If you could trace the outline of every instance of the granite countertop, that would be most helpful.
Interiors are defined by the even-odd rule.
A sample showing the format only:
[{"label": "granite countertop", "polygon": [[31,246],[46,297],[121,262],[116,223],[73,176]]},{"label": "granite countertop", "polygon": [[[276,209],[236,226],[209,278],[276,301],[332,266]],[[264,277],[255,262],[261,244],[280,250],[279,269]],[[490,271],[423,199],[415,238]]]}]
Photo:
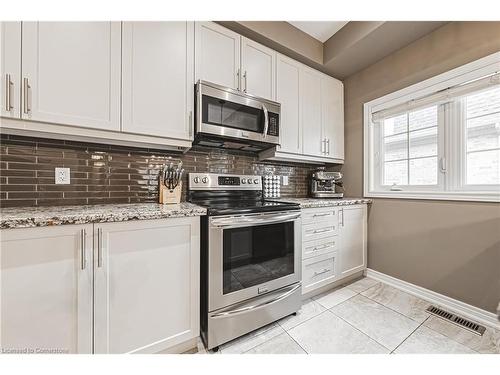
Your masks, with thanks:
[{"label": "granite countertop", "polygon": [[324,207],[339,206],[359,204],[368,204],[372,203],[372,200],[367,198],[351,198],[348,197],[344,198],[319,199],[313,198],[285,198],[275,199],[284,202],[299,203],[301,208],[315,208]]},{"label": "granite countertop", "polygon": [[139,220],[198,216],[206,215],[206,209],[188,202],[183,202],[179,204],[165,205],[154,203],[120,204],[109,204],[82,206],[61,206],[39,207],[27,207],[5,208],[0,210],[0,229],[17,228],[26,228],[70,224],[80,224],[95,223],[116,222],[132,220]]}]

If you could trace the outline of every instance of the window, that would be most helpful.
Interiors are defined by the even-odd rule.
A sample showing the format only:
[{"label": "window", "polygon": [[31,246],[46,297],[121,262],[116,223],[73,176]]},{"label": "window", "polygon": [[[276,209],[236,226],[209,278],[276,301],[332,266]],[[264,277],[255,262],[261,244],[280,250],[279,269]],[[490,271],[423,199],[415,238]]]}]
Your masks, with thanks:
[{"label": "window", "polygon": [[417,198],[500,201],[500,52],[441,75],[365,104],[365,195],[374,197]]}]

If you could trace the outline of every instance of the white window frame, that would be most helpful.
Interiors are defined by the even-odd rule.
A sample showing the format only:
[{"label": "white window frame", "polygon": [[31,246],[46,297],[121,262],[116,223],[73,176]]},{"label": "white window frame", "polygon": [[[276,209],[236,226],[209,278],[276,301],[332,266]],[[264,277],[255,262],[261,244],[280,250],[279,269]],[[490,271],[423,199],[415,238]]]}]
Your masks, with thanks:
[{"label": "white window frame", "polygon": [[[465,151],[464,127],[465,123],[456,110],[450,110],[458,104],[456,100],[438,105],[438,184],[430,186],[398,186],[402,191],[392,191],[390,187],[378,185],[379,175],[376,170],[382,164],[375,161],[376,143],[381,139],[375,135],[382,128],[372,122],[372,114],[390,108],[424,97],[449,88],[482,78],[500,71],[500,51],[488,56],[413,85],[371,101],[364,104],[364,163],[363,167],[364,179],[364,196],[376,198],[394,198],[448,200],[500,202],[500,186],[493,185],[465,185]],[[451,124],[460,124],[459,128]],[[457,118],[451,118],[454,114]]]}]

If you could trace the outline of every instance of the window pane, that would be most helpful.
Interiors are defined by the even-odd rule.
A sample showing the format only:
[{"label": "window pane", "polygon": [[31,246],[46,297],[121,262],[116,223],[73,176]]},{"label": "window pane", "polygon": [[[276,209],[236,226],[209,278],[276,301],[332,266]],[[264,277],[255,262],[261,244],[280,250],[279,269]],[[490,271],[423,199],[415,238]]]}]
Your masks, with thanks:
[{"label": "window pane", "polygon": [[407,122],[408,118],[406,112],[405,114],[390,118],[384,120],[384,136],[390,136],[396,134],[403,133],[407,131]]},{"label": "window pane", "polygon": [[464,100],[466,112],[466,184],[500,184],[500,167],[499,163],[500,157],[500,86],[467,96]]},{"label": "window pane", "polygon": [[409,113],[409,129],[410,131],[428,127],[437,126],[437,106],[434,106],[422,109]]},{"label": "window pane", "polygon": [[467,154],[467,184],[500,184],[500,150],[492,150],[488,151],[475,152]]},{"label": "window pane", "polygon": [[410,158],[413,158],[429,156],[437,156],[438,142],[437,127],[434,127],[416,131],[414,131],[409,133],[410,139]]},{"label": "window pane", "polygon": [[468,120],[467,125],[467,152],[474,151],[486,150],[500,147],[500,113],[481,117],[472,120]]},{"label": "window pane", "polygon": [[428,158],[423,158],[410,160],[410,185],[433,185],[437,184],[437,157],[430,157]]},{"label": "window pane", "polygon": [[407,185],[408,181],[408,172],[407,170],[408,164],[406,160],[403,161],[389,162],[384,163],[384,185],[392,185],[395,183],[399,185]]},{"label": "window pane", "polygon": [[397,135],[384,138],[384,160],[387,161],[404,159],[408,159],[407,150],[408,152],[407,145],[407,133]]},{"label": "window pane", "polygon": [[467,119],[492,113],[500,111],[500,87],[496,87],[466,97],[466,115]]}]

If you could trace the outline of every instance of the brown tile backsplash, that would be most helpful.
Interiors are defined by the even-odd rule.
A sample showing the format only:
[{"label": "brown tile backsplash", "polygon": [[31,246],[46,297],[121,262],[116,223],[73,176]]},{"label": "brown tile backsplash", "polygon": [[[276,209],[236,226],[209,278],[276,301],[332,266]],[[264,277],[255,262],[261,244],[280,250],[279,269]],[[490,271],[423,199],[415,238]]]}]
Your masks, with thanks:
[{"label": "brown tile backsplash", "polygon": [[[0,207],[88,204],[156,202],[158,198],[157,194],[159,169],[166,162],[178,163],[182,159],[186,173],[194,172],[230,173],[260,175],[272,174],[289,176],[289,186],[282,186],[281,193],[283,197],[307,197],[307,179],[314,166],[303,164],[271,162],[262,162],[255,156],[215,149],[202,149],[192,150],[184,154],[159,150],[132,148],[117,146],[6,135],[1,134],[0,139]],[[70,167],[70,185],[54,185],[54,167]],[[183,183],[183,200],[186,196],[187,173]]]}]

